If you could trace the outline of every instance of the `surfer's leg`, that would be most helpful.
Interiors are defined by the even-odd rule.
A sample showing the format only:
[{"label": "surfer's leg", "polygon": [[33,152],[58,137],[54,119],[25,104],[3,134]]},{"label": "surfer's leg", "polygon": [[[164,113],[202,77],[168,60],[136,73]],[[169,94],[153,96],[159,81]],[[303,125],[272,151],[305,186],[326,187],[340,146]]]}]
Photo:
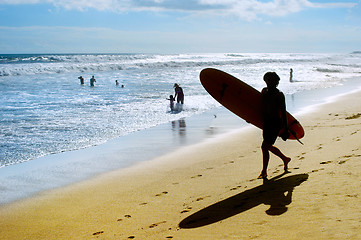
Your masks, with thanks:
[{"label": "surfer's leg", "polygon": [[269,153],[269,148],[271,145],[264,141],[263,142],[261,148],[262,149],[263,161],[263,168],[261,173],[259,177],[257,178],[266,178],[267,176],[267,170],[270,156]]},{"label": "surfer's leg", "polygon": [[287,170],[288,168],[288,164],[291,160],[292,159],[286,156],[276,147],[271,145],[269,148],[270,151],[274,154],[280,158],[281,158],[284,163],[284,170]]}]

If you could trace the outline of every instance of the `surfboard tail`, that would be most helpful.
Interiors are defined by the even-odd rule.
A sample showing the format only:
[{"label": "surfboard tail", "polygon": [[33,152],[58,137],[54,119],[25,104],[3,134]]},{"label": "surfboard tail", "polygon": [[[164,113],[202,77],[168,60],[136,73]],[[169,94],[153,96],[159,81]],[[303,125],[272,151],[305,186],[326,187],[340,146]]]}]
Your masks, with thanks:
[{"label": "surfboard tail", "polygon": [[304,135],[304,131],[299,131],[303,134],[301,135],[292,128],[296,128],[297,130],[297,126],[300,126],[300,124],[297,120],[291,121],[293,122],[286,127],[288,128],[284,128],[280,131],[279,136],[285,141],[289,139],[293,139],[296,140],[303,145],[304,145],[300,140]]}]

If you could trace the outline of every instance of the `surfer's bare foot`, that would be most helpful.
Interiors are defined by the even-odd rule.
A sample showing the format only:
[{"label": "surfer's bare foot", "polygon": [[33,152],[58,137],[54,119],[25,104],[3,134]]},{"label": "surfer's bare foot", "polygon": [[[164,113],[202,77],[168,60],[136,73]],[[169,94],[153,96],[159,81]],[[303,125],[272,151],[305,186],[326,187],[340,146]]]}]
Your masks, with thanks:
[{"label": "surfer's bare foot", "polygon": [[283,159],[284,165],[284,170],[287,171],[288,169],[288,164],[291,160],[291,158],[287,157]]},{"label": "surfer's bare foot", "polygon": [[258,177],[258,179],[262,179],[267,178],[267,173],[262,172]]}]

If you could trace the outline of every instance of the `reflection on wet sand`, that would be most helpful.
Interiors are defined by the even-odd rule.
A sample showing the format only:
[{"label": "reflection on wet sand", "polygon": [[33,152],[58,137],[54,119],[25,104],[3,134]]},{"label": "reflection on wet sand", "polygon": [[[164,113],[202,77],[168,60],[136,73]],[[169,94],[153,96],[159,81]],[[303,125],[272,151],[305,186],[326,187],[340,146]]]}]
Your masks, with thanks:
[{"label": "reflection on wet sand", "polygon": [[172,127],[172,131],[177,134],[174,135],[177,136],[178,136],[182,143],[186,141],[185,136],[186,138],[186,122],[184,118],[181,119],[177,120],[171,122]]}]

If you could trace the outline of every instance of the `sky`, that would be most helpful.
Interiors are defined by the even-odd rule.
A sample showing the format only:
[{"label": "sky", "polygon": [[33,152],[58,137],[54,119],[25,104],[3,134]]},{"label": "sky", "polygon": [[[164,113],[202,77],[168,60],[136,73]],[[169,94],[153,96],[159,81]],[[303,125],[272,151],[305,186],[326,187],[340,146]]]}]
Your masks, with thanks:
[{"label": "sky", "polygon": [[0,0],[0,54],[35,53],[162,53],[166,54],[179,53],[257,53],[261,52],[274,53],[308,53],[312,52],[345,53],[361,50],[361,0],[196,0]]}]

